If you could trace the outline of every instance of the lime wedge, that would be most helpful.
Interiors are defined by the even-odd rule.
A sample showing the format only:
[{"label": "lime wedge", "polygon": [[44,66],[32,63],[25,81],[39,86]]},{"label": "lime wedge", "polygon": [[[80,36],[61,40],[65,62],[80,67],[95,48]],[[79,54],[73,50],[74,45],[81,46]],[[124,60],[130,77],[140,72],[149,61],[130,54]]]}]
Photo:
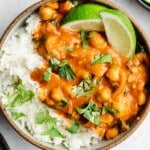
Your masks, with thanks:
[{"label": "lime wedge", "polygon": [[149,4],[150,4],[150,0],[142,0],[145,2]]},{"label": "lime wedge", "polygon": [[135,52],[136,42],[136,37],[134,28],[128,17],[121,12],[117,10],[108,9],[110,10],[105,10],[100,12],[101,18],[102,16],[102,21],[103,21],[106,34],[108,41],[117,52],[124,55],[128,57],[132,57]]},{"label": "lime wedge", "polygon": [[92,30],[99,31],[104,31],[104,27],[102,21],[102,19],[100,15],[100,11],[107,9],[109,9],[108,8],[102,5],[97,4],[93,3],[85,3],[87,4],[82,4],[75,7],[63,18],[62,23],[61,23],[63,28],[73,31],[82,31],[80,30],[88,31]]}]

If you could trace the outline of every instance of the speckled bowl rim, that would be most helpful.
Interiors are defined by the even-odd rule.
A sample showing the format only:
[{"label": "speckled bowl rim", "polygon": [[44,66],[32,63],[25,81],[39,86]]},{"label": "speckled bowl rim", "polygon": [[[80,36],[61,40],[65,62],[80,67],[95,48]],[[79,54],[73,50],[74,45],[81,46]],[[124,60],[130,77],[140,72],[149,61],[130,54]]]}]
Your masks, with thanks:
[{"label": "speckled bowl rim", "polygon": [[[137,121],[135,120],[129,130],[120,134],[115,138],[108,141],[102,141],[102,145],[104,146],[97,149],[102,150],[107,150],[117,145],[129,137],[141,124],[147,115],[150,109],[150,95],[149,98],[141,111],[139,115],[140,119]],[[148,52],[150,53],[150,41],[145,33],[138,23],[128,14],[128,12],[118,5],[111,1],[107,0],[92,0],[88,2],[97,2],[119,10],[125,13],[129,18],[132,22],[135,27],[136,31],[137,29],[138,36],[140,36],[142,41],[145,45],[144,45]],[[23,21],[27,17],[42,5],[51,0],[42,0],[38,2],[29,7],[20,14],[14,20],[9,26],[4,33],[0,41],[0,49],[1,49],[8,36],[11,32],[14,27],[18,24],[20,24],[20,20],[24,17]],[[4,115],[9,123],[21,136],[34,145],[42,149],[48,150],[52,150],[53,149],[37,141],[28,135],[23,131],[19,128],[10,116],[4,107],[4,106],[1,100],[0,101],[0,107]]]}]

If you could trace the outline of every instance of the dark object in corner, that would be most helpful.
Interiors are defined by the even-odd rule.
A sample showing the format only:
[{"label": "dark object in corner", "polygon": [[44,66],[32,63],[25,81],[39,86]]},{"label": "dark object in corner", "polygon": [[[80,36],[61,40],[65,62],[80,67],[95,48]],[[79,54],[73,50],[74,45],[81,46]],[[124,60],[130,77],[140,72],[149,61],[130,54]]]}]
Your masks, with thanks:
[{"label": "dark object in corner", "polygon": [[4,138],[0,132],[0,150],[10,150],[10,149],[5,139]]}]

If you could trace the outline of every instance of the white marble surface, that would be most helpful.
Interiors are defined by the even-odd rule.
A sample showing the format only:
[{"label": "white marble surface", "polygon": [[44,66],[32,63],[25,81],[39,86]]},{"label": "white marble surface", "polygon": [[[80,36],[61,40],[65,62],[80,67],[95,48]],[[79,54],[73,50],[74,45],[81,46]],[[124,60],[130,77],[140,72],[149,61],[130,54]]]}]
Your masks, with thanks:
[{"label": "white marble surface", "polygon": [[[150,113],[149,113],[142,125],[138,128],[135,133],[126,140],[117,146],[112,149],[113,150],[142,150],[142,149],[146,150],[150,150]],[[39,0],[0,0],[0,38],[4,31],[10,23],[19,13],[32,4],[38,1]],[[141,6],[137,1],[138,0],[111,0],[117,3],[123,7],[137,20],[149,37],[150,39],[150,11]],[[0,111],[0,131],[4,136],[6,138],[11,150],[27,150],[25,149],[32,150],[40,150],[26,141],[19,135],[14,131],[14,130],[8,123]]]}]

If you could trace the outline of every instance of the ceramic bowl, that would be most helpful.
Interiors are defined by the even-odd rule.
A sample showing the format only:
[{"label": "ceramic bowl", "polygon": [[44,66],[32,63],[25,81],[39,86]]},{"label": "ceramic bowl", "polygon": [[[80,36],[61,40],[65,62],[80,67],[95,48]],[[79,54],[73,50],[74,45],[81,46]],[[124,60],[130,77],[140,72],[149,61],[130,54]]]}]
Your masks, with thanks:
[{"label": "ceramic bowl", "polygon": [[[102,141],[101,145],[99,148],[99,150],[104,150],[109,149],[115,146],[129,137],[141,124],[148,113],[150,109],[150,96],[148,101],[147,99],[147,101],[145,105],[144,105],[138,115],[140,119],[139,120],[135,119],[132,124],[129,130],[120,134],[116,137],[110,140],[104,141]],[[33,5],[22,12],[10,25],[4,33],[1,39],[0,44],[0,49],[3,45],[15,30],[22,26],[25,20],[30,14],[34,12],[42,5],[51,0],[43,0]],[[135,28],[137,35],[137,36],[139,39],[143,44],[146,51],[150,52],[150,43],[147,36],[146,35],[136,21],[122,8],[116,4],[110,1],[102,0],[92,0],[92,2],[97,2],[105,5],[109,7],[117,9],[123,12],[129,17]],[[0,106],[3,113],[6,118],[13,128],[23,137],[28,141],[38,147],[42,149],[51,149],[50,147],[46,146],[42,143],[36,140],[27,134],[28,133],[23,132],[21,128],[19,128],[13,120],[5,109],[0,99]]]}]

